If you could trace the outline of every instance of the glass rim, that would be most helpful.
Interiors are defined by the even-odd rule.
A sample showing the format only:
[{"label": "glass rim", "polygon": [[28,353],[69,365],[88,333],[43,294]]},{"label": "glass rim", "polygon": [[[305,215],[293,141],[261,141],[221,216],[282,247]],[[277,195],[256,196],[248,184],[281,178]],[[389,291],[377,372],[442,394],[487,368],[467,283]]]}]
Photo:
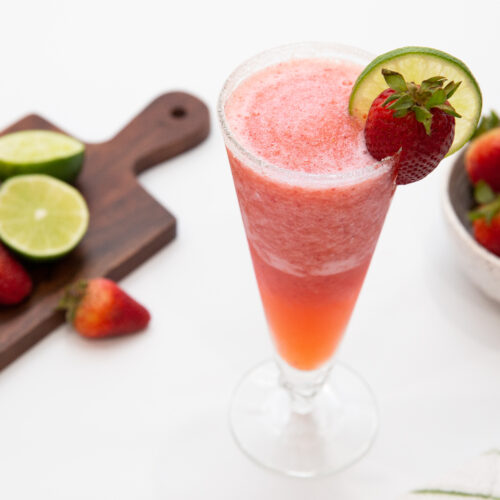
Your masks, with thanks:
[{"label": "glass rim", "polygon": [[[272,173],[288,180],[306,181],[308,183],[324,183],[332,180],[335,184],[342,184],[361,181],[370,178],[375,174],[379,175],[392,166],[392,159],[376,160],[362,168],[354,171],[321,173],[314,173],[296,170],[290,170],[270,162],[254,153],[241,143],[230,128],[225,112],[225,104],[232,93],[240,83],[253,74],[271,65],[293,59],[320,58],[342,59],[367,65],[375,56],[368,52],[352,46],[331,42],[301,42],[282,45],[263,51],[247,59],[233,70],[225,81],[218,98],[217,107],[217,113],[226,146],[239,159],[250,163],[258,168],[261,172]],[[252,67],[268,60],[268,64],[264,64],[249,72]],[[287,57],[278,57],[283,54]]]}]

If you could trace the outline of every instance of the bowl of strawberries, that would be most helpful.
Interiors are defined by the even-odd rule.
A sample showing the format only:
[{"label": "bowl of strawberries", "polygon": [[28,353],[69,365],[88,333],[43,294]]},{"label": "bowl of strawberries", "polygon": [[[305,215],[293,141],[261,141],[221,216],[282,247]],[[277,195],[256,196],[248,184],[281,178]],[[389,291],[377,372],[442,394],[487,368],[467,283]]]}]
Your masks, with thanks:
[{"label": "bowl of strawberries", "polygon": [[500,117],[493,111],[490,116],[485,116],[482,120],[466,150],[458,157],[449,172],[445,185],[444,208],[445,218],[455,245],[458,260],[465,273],[473,283],[489,297],[500,302]]}]

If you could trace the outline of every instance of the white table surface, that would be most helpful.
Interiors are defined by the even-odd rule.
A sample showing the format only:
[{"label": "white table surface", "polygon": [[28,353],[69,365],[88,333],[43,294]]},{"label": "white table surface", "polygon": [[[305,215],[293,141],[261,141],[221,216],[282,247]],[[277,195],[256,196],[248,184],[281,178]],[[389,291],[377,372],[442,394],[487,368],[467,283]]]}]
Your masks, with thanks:
[{"label": "white table surface", "polygon": [[442,182],[448,161],[423,182],[398,189],[339,357],[356,367],[371,383],[381,407],[381,430],[373,450],[359,463],[340,475],[314,480],[290,479],[259,468],[242,455],[232,440],[227,423],[228,402],[233,388],[245,370],[272,353],[262,313],[222,141],[215,118],[215,101],[224,79],[235,66],[254,53],[276,45],[303,40],[337,41],[380,53],[403,45],[429,45],[448,51],[468,62],[483,88],[485,108],[500,107],[498,51],[500,44],[500,3],[486,0],[445,2],[419,0],[412,8],[400,1],[335,3],[321,0],[295,1],[138,1],[134,2],[18,0],[1,4],[0,126],[6,126],[28,112],[36,111],[82,139],[93,142],[108,138],[157,94],[172,89],[186,89],[206,100],[212,112],[212,134],[201,146],[142,175],[141,182],[149,192],[179,217],[178,239],[123,281],[124,288],[149,307],[154,318],[147,333],[106,342],[85,341],[67,327],[59,328],[0,374],[0,498],[7,500],[252,499],[389,500],[490,447],[500,446],[500,308],[476,291],[456,268],[444,229],[440,204]]}]

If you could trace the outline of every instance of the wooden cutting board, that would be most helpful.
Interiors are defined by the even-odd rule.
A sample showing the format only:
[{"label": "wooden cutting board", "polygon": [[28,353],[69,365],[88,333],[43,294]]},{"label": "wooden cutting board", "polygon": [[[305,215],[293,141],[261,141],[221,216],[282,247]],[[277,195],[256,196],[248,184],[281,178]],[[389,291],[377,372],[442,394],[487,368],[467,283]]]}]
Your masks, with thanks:
[{"label": "wooden cutting board", "polygon": [[[55,309],[62,291],[67,285],[78,279],[105,276],[115,280],[121,279],[173,239],[176,232],[176,219],[140,186],[135,178],[138,173],[195,146],[205,139],[209,132],[209,114],[206,106],[198,99],[185,93],[175,92],[162,95],[147,107],[110,141],[97,144],[87,144],[85,163],[76,185],[88,202],[90,213],[89,231],[77,249],[61,260],[48,264],[31,264],[27,267],[35,282],[34,291],[29,300],[16,307],[0,307],[0,371],[65,320],[63,314]],[[2,134],[25,129],[59,129],[37,115],[29,115],[5,130]]]}]

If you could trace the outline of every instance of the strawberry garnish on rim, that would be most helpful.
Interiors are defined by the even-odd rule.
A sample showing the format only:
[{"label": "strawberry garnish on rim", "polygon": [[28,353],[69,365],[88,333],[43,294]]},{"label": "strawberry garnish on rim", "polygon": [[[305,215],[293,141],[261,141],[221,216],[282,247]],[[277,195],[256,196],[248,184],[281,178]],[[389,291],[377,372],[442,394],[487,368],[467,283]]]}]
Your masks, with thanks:
[{"label": "strawberry garnish on rim", "polygon": [[365,125],[365,137],[367,148],[371,155],[379,160],[398,154],[396,161],[396,184],[406,184],[420,180],[433,171],[450,149],[454,139],[455,119],[461,117],[449,103],[448,99],[455,93],[461,82],[450,82],[445,85],[447,79],[439,75],[423,81],[419,86],[413,82],[406,82],[402,75],[392,70],[383,69],[382,74],[389,88],[385,90],[372,102]]}]

